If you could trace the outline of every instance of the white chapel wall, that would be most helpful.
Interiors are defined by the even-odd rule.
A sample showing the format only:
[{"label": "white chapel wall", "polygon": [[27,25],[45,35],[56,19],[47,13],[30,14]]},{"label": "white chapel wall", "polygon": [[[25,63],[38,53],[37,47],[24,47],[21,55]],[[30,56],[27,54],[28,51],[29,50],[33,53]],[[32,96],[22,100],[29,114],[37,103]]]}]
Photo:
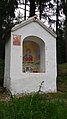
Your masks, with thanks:
[{"label": "white chapel wall", "polygon": [[[33,91],[37,91],[39,87],[39,86],[44,79],[44,85],[42,90],[45,92],[45,91],[49,92],[53,92],[56,91],[56,78],[57,74],[56,65],[56,39],[50,34],[45,30],[38,24],[33,22],[34,23],[31,23],[17,30],[12,32],[11,35],[11,66],[10,70],[11,84],[11,89],[12,93],[29,92]],[[41,39],[42,39],[45,44],[45,73],[31,73],[27,74],[22,72],[22,61],[23,53],[22,48],[23,50],[22,45],[22,43],[25,38],[29,36],[35,36],[40,38]],[[21,35],[21,45],[19,46],[13,46],[13,34],[20,35]],[[43,60],[42,58],[41,60]]]}]

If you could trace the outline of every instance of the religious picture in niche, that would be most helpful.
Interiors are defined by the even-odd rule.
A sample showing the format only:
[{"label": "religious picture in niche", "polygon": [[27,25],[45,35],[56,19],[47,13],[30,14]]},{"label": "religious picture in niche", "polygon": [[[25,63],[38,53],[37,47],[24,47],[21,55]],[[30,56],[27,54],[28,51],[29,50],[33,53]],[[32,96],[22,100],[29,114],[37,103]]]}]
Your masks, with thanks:
[{"label": "religious picture in niche", "polygon": [[32,41],[24,41],[23,44],[23,72],[33,72],[37,73],[40,72],[40,49],[38,44]]},{"label": "religious picture in niche", "polygon": [[13,35],[13,45],[15,45],[20,46],[21,42],[21,36],[19,35]]},{"label": "religious picture in niche", "polygon": [[31,51],[32,50],[28,49],[27,48],[25,56],[23,57],[23,61],[26,62],[32,62],[33,61],[33,57],[31,53]]}]

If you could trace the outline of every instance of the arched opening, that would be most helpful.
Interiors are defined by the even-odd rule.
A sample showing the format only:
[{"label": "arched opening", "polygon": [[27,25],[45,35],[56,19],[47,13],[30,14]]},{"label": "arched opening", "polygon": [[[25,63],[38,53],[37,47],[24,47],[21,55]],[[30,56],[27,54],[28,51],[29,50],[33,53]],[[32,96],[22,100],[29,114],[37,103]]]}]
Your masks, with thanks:
[{"label": "arched opening", "polygon": [[45,72],[45,45],[43,41],[39,38],[35,36],[29,36],[25,38],[23,42],[23,72],[37,73],[44,72]]}]

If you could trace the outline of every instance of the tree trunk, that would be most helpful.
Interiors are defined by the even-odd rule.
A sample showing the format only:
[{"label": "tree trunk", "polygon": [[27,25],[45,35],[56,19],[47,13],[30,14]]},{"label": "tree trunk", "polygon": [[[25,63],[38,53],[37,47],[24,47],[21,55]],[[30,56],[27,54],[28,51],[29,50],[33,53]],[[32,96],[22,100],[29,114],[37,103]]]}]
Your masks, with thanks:
[{"label": "tree trunk", "polygon": [[0,23],[0,59],[3,59],[4,58],[4,54],[2,53],[4,53],[4,49],[2,48],[4,48],[3,44],[2,33],[2,26],[1,28],[2,25]]},{"label": "tree trunk", "polygon": [[66,19],[65,28],[65,46],[66,58],[66,63],[67,61],[67,21]]},{"label": "tree trunk", "polygon": [[63,1],[63,11],[66,17],[65,22],[64,26],[65,24],[65,32],[64,37],[65,43],[65,47],[66,59],[66,63],[67,61],[67,0],[64,1],[64,0]]},{"label": "tree trunk", "polygon": [[56,35],[57,33],[56,42],[56,54],[57,66],[57,80],[58,78],[58,18],[59,14],[58,9],[58,0],[57,0],[57,4],[56,13]]},{"label": "tree trunk", "polygon": [[25,1],[25,11],[24,16],[24,20],[26,20],[26,0]]},{"label": "tree trunk", "polygon": [[40,5],[39,9],[40,15],[40,21],[41,19],[42,9],[41,6],[42,8],[41,4],[42,5],[40,0],[39,6]]},{"label": "tree trunk", "polygon": [[35,0],[30,0],[30,17],[34,16],[35,14]]}]

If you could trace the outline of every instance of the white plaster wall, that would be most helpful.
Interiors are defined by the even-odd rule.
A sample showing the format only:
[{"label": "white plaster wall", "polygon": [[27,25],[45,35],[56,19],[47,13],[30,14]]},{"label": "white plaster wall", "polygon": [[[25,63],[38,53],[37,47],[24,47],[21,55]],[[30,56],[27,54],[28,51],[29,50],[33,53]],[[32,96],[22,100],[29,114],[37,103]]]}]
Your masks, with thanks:
[{"label": "white plaster wall", "polygon": [[[29,24],[11,33],[11,57],[10,70],[11,86],[11,90],[12,94],[23,93],[29,93],[35,91],[35,92],[38,91],[39,87],[39,86],[43,80],[44,82],[42,89],[43,92],[56,92],[56,78],[57,74],[56,65],[56,39],[50,34],[45,30],[37,23],[35,22],[33,22]],[[23,55],[22,48],[22,43],[25,37],[26,38],[28,36],[35,36],[41,38],[45,43],[45,73],[23,73],[22,70],[22,59]],[[14,46],[13,43],[13,34],[20,35],[21,35],[21,46]]]}]

